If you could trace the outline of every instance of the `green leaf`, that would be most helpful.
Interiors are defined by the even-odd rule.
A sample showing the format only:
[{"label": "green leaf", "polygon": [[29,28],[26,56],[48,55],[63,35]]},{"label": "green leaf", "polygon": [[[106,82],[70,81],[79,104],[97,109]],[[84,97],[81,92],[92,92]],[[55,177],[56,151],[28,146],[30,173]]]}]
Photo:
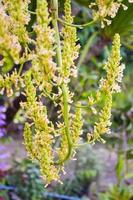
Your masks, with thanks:
[{"label": "green leaf", "polygon": [[124,166],[124,161],[123,154],[120,154],[118,157],[118,161],[116,167],[116,174],[119,182],[123,179],[122,172],[123,174]]},{"label": "green leaf", "polygon": [[4,64],[2,68],[2,72],[5,73],[9,72],[13,67],[14,66],[14,62],[11,56],[6,52],[4,54],[4,59],[3,57],[4,61]]},{"label": "green leaf", "polygon": [[127,159],[133,159],[133,149],[131,149],[126,152]]}]

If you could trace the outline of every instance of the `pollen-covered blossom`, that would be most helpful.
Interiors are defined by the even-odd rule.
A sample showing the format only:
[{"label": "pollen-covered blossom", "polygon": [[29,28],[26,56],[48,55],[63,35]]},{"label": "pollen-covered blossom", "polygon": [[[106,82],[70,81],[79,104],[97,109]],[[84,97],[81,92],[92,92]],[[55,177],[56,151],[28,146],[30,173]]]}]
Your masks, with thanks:
[{"label": "pollen-covered blossom", "polygon": [[[7,15],[5,11],[5,7],[4,6],[0,4],[0,54],[4,57],[6,57],[6,59],[11,59],[17,64],[19,63],[19,59],[21,47],[18,41],[18,37],[14,35],[11,33],[10,32],[10,28],[11,18]],[[4,58],[3,61],[4,63]]]},{"label": "pollen-covered blossom", "polygon": [[101,22],[101,27],[104,28],[106,24],[109,25],[111,24],[111,18],[114,18],[116,15],[120,7],[122,6],[125,11],[127,8],[127,6],[118,1],[116,1],[110,0],[112,1],[104,0],[96,0],[96,3],[92,3],[90,6],[92,9],[93,7],[93,14],[94,20],[100,20]]},{"label": "pollen-covered blossom", "polygon": [[106,91],[105,96],[104,103],[105,101],[103,108],[99,114],[98,113],[99,120],[98,118],[98,122],[95,123],[94,128],[93,134],[88,133],[88,142],[95,142],[95,140],[98,140],[104,142],[103,138],[102,140],[102,135],[106,133],[110,133],[111,120],[111,116],[112,100],[112,94],[108,91]]},{"label": "pollen-covered blossom", "polygon": [[30,15],[28,11],[28,6],[30,2],[30,0],[3,0],[3,2],[5,6],[6,10],[11,18],[11,25],[10,29],[12,33],[18,36],[20,42],[26,44],[24,43],[28,43],[30,41],[27,30],[26,32],[26,28],[25,25],[29,25],[28,24],[30,20]]},{"label": "pollen-covered blossom", "polygon": [[[32,131],[31,130],[32,128],[30,124],[29,123],[25,123],[24,134],[24,138],[26,149],[31,159],[39,161],[41,173],[46,182],[49,183],[54,180],[59,180],[58,171],[59,173],[58,167],[57,169],[54,165],[53,156],[51,150],[51,146],[53,142],[53,137],[52,135],[45,132],[40,128],[44,128],[42,126],[39,128],[41,129],[36,132],[35,136],[32,135]],[[42,120],[40,122],[37,117],[38,122],[38,126]],[[49,172],[51,171],[52,173]]]},{"label": "pollen-covered blossom", "polygon": [[[31,72],[27,72],[25,76],[25,91],[27,99],[27,102],[23,103],[22,106],[26,111],[26,115],[28,120],[29,118],[33,124],[35,133],[33,137],[31,131],[32,127],[32,123],[30,125],[26,123],[24,132],[24,136],[26,148],[29,153],[29,155],[32,159],[36,159],[39,162],[41,170],[43,176],[47,182],[48,183],[52,181],[53,180],[57,180],[59,179],[58,174],[58,169],[54,164],[54,158],[53,153],[52,146],[54,142],[53,135],[54,131],[54,127],[52,123],[48,120],[47,116],[47,112],[46,108],[41,102],[37,101],[36,93],[36,89],[31,79]],[[53,173],[48,173],[51,171]]]},{"label": "pollen-covered blossom", "polygon": [[119,83],[122,81],[123,73],[123,71],[125,67],[123,64],[120,64],[121,59],[120,52],[120,38],[119,34],[115,34],[113,42],[112,51],[110,56],[107,62],[104,67],[107,73],[107,78],[102,80],[100,86],[101,90],[110,90],[111,93],[118,92],[116,88],[118,88]]},{"label": "pollen-covered blossom", "polygon": [[35,33],[36,31],[36,48],[35,52],[36,56],[35,59],[33,59],[32,63],[34,72],[34,76],[37,84],[41,86],[42,84],[42,88],[46,88],[44,89],[49,93],[51,92],[52,88],[52,82],[55,78],[56,65],[54,61],[53,60],[53,56],[55,56],[55,54],[53,50],[54,38],[54,33],[53,29],[49,26],[50,21],[49,18],[48,8],[48,4],[46,0],[38,0],[37,3],[37,11],[36,9],[37,17],[37,23],[34,27]]},{"label": "pollen-covered blossom", "polygon": [[[62,50],[63,48],[62,55],[62,72],[61,72],[64,79],[67,79],[71,76],[76,76],[77,74],[77,70],[74,63],[74,60],[78,58],[79,47],[80,46],[76,44],[77,40],[76,28],[74,27],[69,26],[65,25],[62,31],[63,38],[62,45]],[[71,2],[70,0],[66,0],[65,3],[65,7],[64,9],[65,15],[64,19],[66,23],[72,24],[73,22],[73,18],[71,14]]]},{"label": "pollen-covered blossom", "polygon": [[111,121],[110,123],[111,116],[112,98],[113,93],[119,92],[120,91],[120,87],[119,84],[122,80],[124,65],[121,65],[120,63],[121,59],[120,52],[120,38],[119,34],[115,34],[113,42],[112,51],[104,68],[106,69],[107,74],[106,78],[102,78],[100,85],[99,91],[103,97],[104,104],[102,110],[100,111],[98,116],[99,118],[97,123],[95,123],[94,130],[93,134],[88,134],[88,137],[89,141],[102,140],[101,136],[106,133],[110,133],[110,129]]}]

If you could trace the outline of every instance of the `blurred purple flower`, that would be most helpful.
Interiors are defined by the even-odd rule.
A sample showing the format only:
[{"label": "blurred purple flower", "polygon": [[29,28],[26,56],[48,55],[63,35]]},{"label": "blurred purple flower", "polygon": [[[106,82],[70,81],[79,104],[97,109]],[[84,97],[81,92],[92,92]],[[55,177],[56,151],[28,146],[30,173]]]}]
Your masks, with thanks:
[{"label": "blurred purple flower", "polygon": [[[6,148],[1,144],[0,145],[0,151],[2,151]],[[2,152],[0,152],[0,153],[1,153]]]},{"label": "blurred purple flower", "polygon": [[6,119],[6,117],[4,113],[0,113],[0,118],[4,120]]},{"label": "blurred purple flower", "polygon": [[1,118],[1,113],[0,115],[0,127],[7,125],[6,124],[6,122],[2,119]]},{"label": "blurred purple flower", "polygon": [[4,171],[2,172],[7,171],[12,167],[8,164],[6,163],[5,163],[0,163],[0,171]]},{"label": "blurred purple flower", "polygon": [[4,135],[5,137],[6,131],[5,127],[6,125],[6,117],[5,113],[6,109],[2,104],[0,107],[0,137],[1,139]]},{"label": "blurred purple flower", "polygon": [[10,157],[10,154],[6,152],[0,155],[0,160],[6,159]]},{"label": "blurred purple flower", "polygon": [[1,105],[0,108],[0,113],[3,112],[7,111],[6,110],[6,108],[5,107]]},{"label": "blurred purple flower", "polygon": [[5,134],[2,132],[0,132],[0,138],[4,137]]}]

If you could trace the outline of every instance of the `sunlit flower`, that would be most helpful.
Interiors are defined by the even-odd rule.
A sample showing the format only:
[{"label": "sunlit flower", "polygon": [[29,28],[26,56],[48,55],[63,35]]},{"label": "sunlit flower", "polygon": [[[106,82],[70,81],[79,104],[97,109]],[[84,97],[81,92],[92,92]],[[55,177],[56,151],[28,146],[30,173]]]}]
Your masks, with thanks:
[{"label": "sunlit flower", "polygon": [[[5,7],[1,5],[0,10],[0,54],[7,58],[8,60],[8,58],[14,60],[14,61],[17,65],[19,63],[19,59],[21,47],[19,41],[18,42],[18,37],[14,35],[11,33],[10,32],[10,26],[11,20],[10,16],[7,15],[5,11]],[[4,62],[4,59],[3,60]]]},{"label": "sunlit flower", "polygon": [[96,0],[96,3],[92,3],[90,4],[90,8],[92,8],[93,12],[93,17],[95,21],[100,20],[101,22],[101,28],[104,28],[106,24],[109,25],[111,24],[111,18],[114,18],[118,12],[121,6],[125,10],[127,10],[128,7],[122,3],[118,1],[116,1],[110,0],[112,1],[104,0]]},{"label": "sunlit flower", "polygon": [[112,99],[112,97],[113,93],[120,92],[120,86],[119,84],[121,83],[123,75],[123,71],[125,67],[122,63],[122,66],[120,63],[121,59],[120,52],[120,38],[119,34],[115,34],[113,42],[112,51],[109,57],[107,62],[104,67],[105,71],[106,69],[107,74],[106,78],[102,78],[100,82],[100,87],[98,93],[101,93],[101,97],[103,96],[104,100],[103,98],[104,103],[103,107],[99,113],[98,116],[98,121],[99,122],[95,123],[93,134],[92,133],[90,138],[90,134],[88,135],[89,143],[90,141],[94,142],[96,140],[100,140],[102,139],[101,136],[106,133],[110,133],[111,117]]},{"label": "sunlit flower", "polygon": [[37,11],[36,9],[37,15],[37,23],[34,27],[37,37],[36,38],[36,48],[35,53],[36,55],[35,60],[34,58],[32,62],[34,73],[34,77],[38,85],[42,85],[48,93],[50,93],[52,89],[52,81],[55,80],[55,76],[56,66],[55,62],[53,61],[53,57],[55,54],[53,50],[54,38],[54,33],[53,29],[49,26],[50,21],[49,17],[48,8],[48,4],[46,0],[39,0],[37,3]]},{"label": "sunlit flower", "polygon": [[[31,130],[30,125],[26,123],[24,132],[24,136],[26,148],[31,158],[34,159],[38,160],[41,170],[43,176],[47,182],[48,183],[52,181],[53,180],[58,180],[59,178],[58,172],[59,172],[58,168],[54,165],[54,157],[52,147],[54,140],[52,133],[54,133],[54,127],[52,123],[48,120],[46,107],[41,103],[42,102],[37,101],[36,93],[36,89],[33,84],[31,78],[31,72],[30,72],[25,75],[25,87],[26,85],[25,91],[27,99],[27,102],[23,103],[22,106],[25,110],[27,119],[29,119],[33,122],[34,126],[35,135],[33,137]],[[53,172],[49,174],[49,170]],[[32,127],[32,122],[31,125]]]},{"label": "sunlit flower", "polygon": [[[77,73],[76,70],[77,72],[74,62],[74,60],[78,58],[79,45],[76,44],[77,40],[76,28],[75,27],[67,26],[67,25],[63,28],[62,33],[63,37],[62,48],[63,49],[62,56],[62,75],[64,78],[65,79],[69,78],[69,76],[73,76],[75,77]],[[65,5],[64,11],[65,13],[64,19],[67,23],[72,24],[73,22],[73,18],[71,12],[71,2],[70,0],[66,0]]]},{"label": "sunlit flower", "polygon": [[3,2],[5,6],[6,10],[9,14],[11,18],[11,20],[10,29],[13,34],[17,35],[21,43],[26,43],[30,41],[29,39],[28,32],[27,33],[25,25],[29,25],[28,24],[30,20],[30,15],[28,11],[28,6],[30,2],[30,0],[23,0],[25,1],[17,0],[3,0]]}]

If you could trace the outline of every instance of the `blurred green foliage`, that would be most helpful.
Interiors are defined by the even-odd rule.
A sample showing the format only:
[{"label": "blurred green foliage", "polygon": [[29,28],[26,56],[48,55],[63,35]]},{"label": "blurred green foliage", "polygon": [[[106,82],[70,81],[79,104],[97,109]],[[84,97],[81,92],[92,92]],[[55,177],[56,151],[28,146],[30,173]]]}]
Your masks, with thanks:
[{"label": "blurred green foliage", "polygon": [[106,194],[100,194],[99,196],[99,200],[132,200],[133,198],[133,188],[131,187],[126,186],[124,187],[113,186]]},{"label": "blurred green foliage", "polygon": [[39,169],[37,165],[32,163],[31,161],[26,159],[27,160],[24,160],[20,163],[15,163],[13,168],[9,175],[7,176],[6,181],[8,184],[13,186],[16,188],[15,192],[21,200],[42,200],[43,198],[44,187],[44,183],[42,179],[40,177],[40,173]]}]

